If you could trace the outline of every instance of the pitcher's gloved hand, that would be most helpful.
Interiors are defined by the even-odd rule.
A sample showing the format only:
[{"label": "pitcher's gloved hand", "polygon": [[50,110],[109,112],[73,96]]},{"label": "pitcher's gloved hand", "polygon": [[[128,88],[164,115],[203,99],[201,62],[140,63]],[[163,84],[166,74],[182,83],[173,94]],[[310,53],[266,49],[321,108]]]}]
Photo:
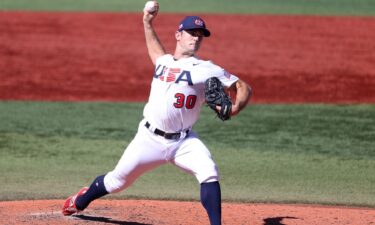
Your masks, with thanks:
[{"label": "pitcher's gloved hand", "polygon": [[[223,84],[221,82],[217,77],[212,77],[208,79],[207,79],[205,83],[205,97],[207,105],[215,112],[220,119],[224,121],[230,119],[231,115],[232,107],[232,103],[231,99],[224,90]],[[220,110],[216,109],[219,108],[216,106],[219,106]]]}]

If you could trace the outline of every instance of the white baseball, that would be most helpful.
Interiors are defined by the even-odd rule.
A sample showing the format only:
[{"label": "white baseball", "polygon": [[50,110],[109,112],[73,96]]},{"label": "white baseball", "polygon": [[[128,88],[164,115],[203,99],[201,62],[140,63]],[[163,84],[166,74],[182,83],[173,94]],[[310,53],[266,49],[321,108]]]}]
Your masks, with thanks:
[{"label": "white baseball", "polygon": [[150,13],[151,13],[155,12],[157,9],[156,2],[154,1],[150,1],[146,2],[144,10]]}]

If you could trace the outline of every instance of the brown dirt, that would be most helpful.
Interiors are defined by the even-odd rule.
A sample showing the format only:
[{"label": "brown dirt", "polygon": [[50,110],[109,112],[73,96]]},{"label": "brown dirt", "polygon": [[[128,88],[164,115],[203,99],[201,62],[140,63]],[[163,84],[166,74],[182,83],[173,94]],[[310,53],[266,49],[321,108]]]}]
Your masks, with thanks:
[{"label": "brown dirt", "polygon": [[[254,102],[267,103],[321,102],[326,103],[375,103],[375,17],[254,16],[248,15],[237,16],[203,15],[213,34],[203,45],[200,56],[205,59],[211,59],[248,82],[254,89]],[[60,100],[77,101],[88,100],[131,101],[143,101],[147,100],[153,67],[147,55],[144,40],[141,19],[142,14],[100,13],[60,13],[0,12],[0,99],[31,100]],[[173,36],[182,15],[160,14],[155,25],[162,41],[169,52],[173,50],[175,41]]]},{"label": "brown dirt", "polygon": [[[212,59],[253,86],[255,95],[253,101],[257,103],[296,103],[300,102],[347,103],[375,103],[375,18],[326,17],[203,15],[213,34],[212,38],[205,40],[200,57]],[[147,99],[153,69],[145,48],[140,14],[86,13],[54,13],[8,12],[2,11],[0,17],[0,99],[6,100],[91,101],[99,100],[114,101],[143,101]],[[185,224],[208,224],[206,215],[199,202],[148,201],[144,200],[101,200],[94,202],[83,215],[72,217],[63,217],[60,210],[64,200],[40,200],[32,201],[0,202],[0,224]],[[223,203],[223,224],[257,224],[268,225],[317,224],[321,225],[334,224],[340,225],[347,224],[363,225],[375,224],[375,209],[332,207],[300,205],[235,204]],[[161,14],[155,24],[161,39],[169,52],[174,46],[173,34],[182,15]]]},{"label": "brown dirt", "polygon": [[[99,200],[92,203],[88,209],[76,216],[64,217],[61,213],[61,208],[64,201],[60,200],[39,200],[35,201],[0,202],[0,224],[119,224],[144,225],[148,224],[157,225],[161,224],[176,225],[192,225],[209,224],[205,211],[199,202],[188,202],[145,200]],[[223,224],[230,225],[302,225],[345,225],[349,224],[362,225],[368,225],[375,224],[375,209],[357,208],[330,207],[307,205],[278,205],[256,204],[243,204],[223,203]]]}]

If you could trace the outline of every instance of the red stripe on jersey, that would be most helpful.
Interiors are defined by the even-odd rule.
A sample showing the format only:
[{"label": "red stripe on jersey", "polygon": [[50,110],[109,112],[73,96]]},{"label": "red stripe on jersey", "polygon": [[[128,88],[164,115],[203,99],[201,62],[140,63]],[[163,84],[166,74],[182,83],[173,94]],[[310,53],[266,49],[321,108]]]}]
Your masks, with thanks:
[{"label": "red stripe on jersey", "polygon": [[169,71],[171,73],[180,73],[181,69],[182,68],[170,68]]},{"label": "red stripe on jersey", "polygon": [[168,74],[167,78],[167,82],[170,82],[175,81],[176,76],[174,75],[176,74]]}]

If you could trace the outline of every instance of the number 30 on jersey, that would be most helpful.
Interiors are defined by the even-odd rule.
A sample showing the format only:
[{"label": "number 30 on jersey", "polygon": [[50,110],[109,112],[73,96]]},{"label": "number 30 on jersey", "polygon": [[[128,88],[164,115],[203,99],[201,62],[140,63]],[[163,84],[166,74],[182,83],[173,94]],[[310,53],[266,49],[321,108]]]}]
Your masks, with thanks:
[{"label": "number 30 on jersey", "polygon": [[176,93],[175,96],[176,102],[174,103],[174,107],[178,108],[182,108],[185,107],[187,109],[193,109],[196,103],[197,97],[196,95],[191,95],[185,96],[185,94],[181,93]]}]

